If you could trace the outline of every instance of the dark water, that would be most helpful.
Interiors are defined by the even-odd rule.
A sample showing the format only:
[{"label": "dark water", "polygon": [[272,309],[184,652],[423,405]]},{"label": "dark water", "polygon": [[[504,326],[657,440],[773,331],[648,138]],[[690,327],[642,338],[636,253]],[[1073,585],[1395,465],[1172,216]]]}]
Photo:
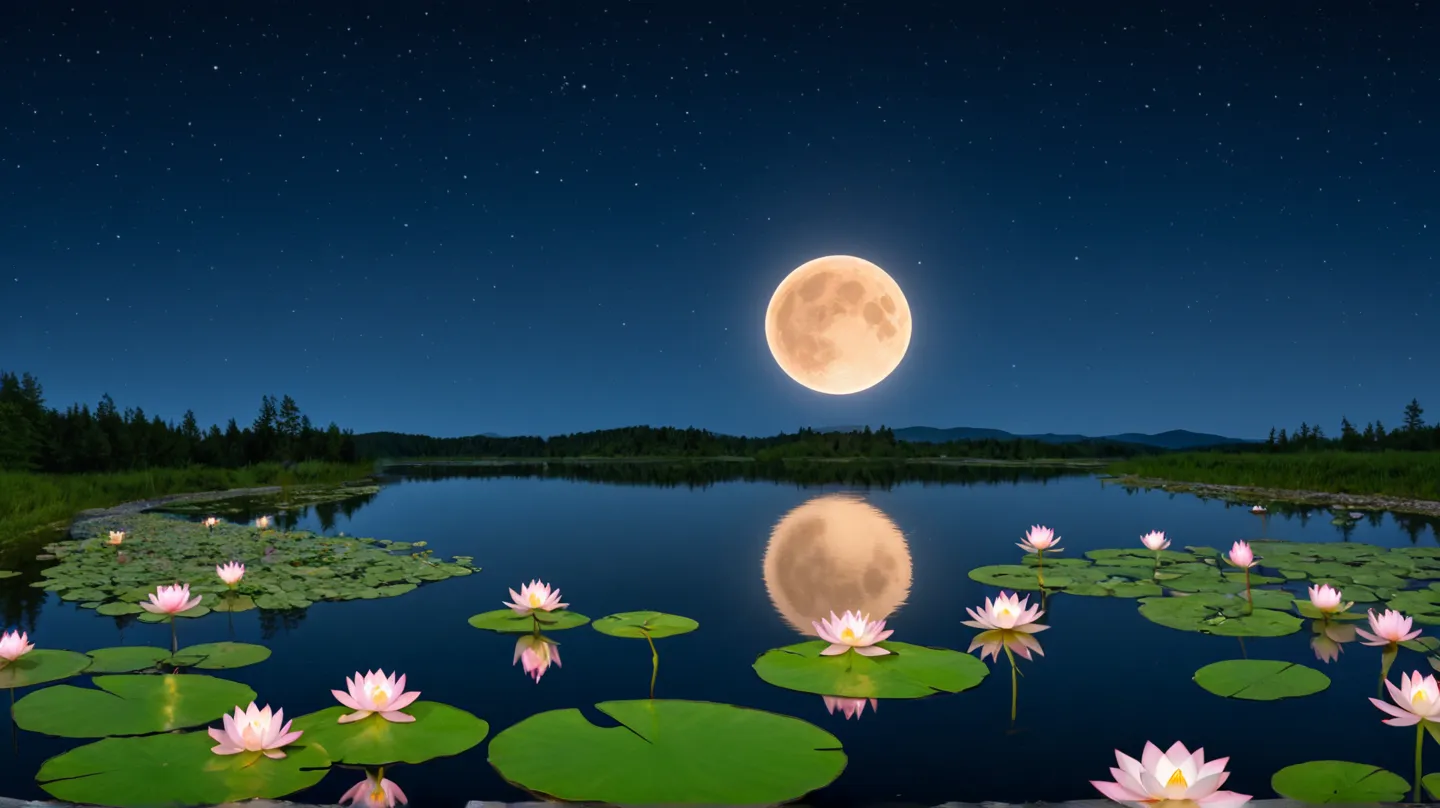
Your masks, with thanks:
[{"label": "dark water", "polygon": [[[511,663],[514,639],[468,628],[467,616],[500,607],[508,588],[537,577],[560,587],[571,608],[594,618],[618,611],[653,609],[683,614],[702,623],[694,634],[662,640],[658,696],[730,702],[798,716],[838,735],[850,759],[839,781],[806,801],[818,805],[903,802],[1060,800],[1095,796],[1089,779],[1107,779],[1115,747],[1137,756],[1147,739],[1166,747],[1176,739],[1231,760],[1228,788],[1268,798],[1270,774],[1285,765],[1316,759],[1346,759],[1381,765],[1409,778],[1412,731],[1384,726],[1367,697],[1376,694],[1379,650],[1348,644],[1337,663],[1317,662],[1306,631],[1276,639],[1215,637],[1162,628],[1139,617],[1134,600],[1053,595],[1047,603],[1044,656],[1021,664],[1018,722],[1010,727],[1010,681],[1004,659],[980,687],[964,693],[916,701],[887,700],[857,721],[826,713],[821,697],[777,689],[762,682],[749,667],[760,652],[801,640],[772,604],[762,565],[774,525],[797,507],[828,508],[850,527],[830,530],[828,541],[864,549],[875,533],[825,497],[846,491],[882,512],[904,536],[899,566],[871,573],[872,589],[901,592],[905,554],[913,574],[905,604],[889,618],[897,640],[964,650],[975,632],[959,623],[995,589],[970,581],[966,571],[982,565],[1019,562],[1017,542],[1031,523],[1055,527],[1069,558],[1091,549],[1135,546],[1144,531],[1164,529],[1176,543],[1223,546],[1240,537],[1364,542],[1387,546],[1436,545],[1436,529],[1426,522],[1378,514],[1342,531],[1325,511],[1257,518],[1243,508],[1183,495],[1126,491],[1083,475],[1019,483],[1007,472],[999,485],[898,484],[888,489],[750,482],[670,487],[514,477],[402,479],[362,505],[301,515],[300,528],[401,540],[427,540],[438,555],[471,555],[484,571],[386,600],[317,604],[299,618],[262,621],[255,611],[235,616],[235,640],[265,643],[275,652],[268,662],[227,673],[253,687],[266,702],[297,715],[330,706],[346,675],[376,667],[404,672],[423,697],[454,704],[489,720],[493,734],[536,712],[646,695],[650,661],[643,643],[602,636],[587,627],[556,633],[564,660],[537,684]],[[38,645],[81,650],[119,644],[167,645],[167,627],[136,624],[120,632],[113,621],[23,586],[6,580],[6,625],[26,628]],[[1318,666],[1334,679],[1331,689],[1312,697],[1263,704],[1220,699],[1190,681],[1194,669],[1242,655]],[[487,765],[484,744],[457,758],[389,770],[417,806],[457,808],[469,799],[526,800]],[[40,762],[76,743],[23,733],[0,754],[6,796],[44,798],[32,778]],[[792,536],[790,551],[807,546],[812,565],[846,567],[844,549],[803,530]],[[182,644],[230,639],[223,616],[182,623]],[[292,799],[331,804],[359,777],[346,770]],[[792,601],[806,601],[803,569],[775,576]],[[1393,674],[1428,668],[1422,656],[1402,649]]]}]

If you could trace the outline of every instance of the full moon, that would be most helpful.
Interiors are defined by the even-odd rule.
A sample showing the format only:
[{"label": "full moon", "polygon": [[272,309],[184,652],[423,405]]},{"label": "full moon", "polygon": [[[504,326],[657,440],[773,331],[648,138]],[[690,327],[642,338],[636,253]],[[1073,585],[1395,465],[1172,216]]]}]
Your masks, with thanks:
[{"label": "full moon", "polygon": [[762,564],[765,587],[774,606],[784,621],[804,635],[816,636],[811,622],[852,609],[867,613],[873,621],[887,618],[907,600],[912,580],[912,564],[907,542],[898,527],[886,514],[855,495],[828,494],[807,501],[784,515],[773,527]]},{"label": "full moon", "polygon": [[813,259],[792,271],[777,287],[767,309],[765,323],[767,343],[777,363],[793,380],[810,389],[832,395],[845,395],[863,391],[883,381],[901,363],[911,341],[911,315],[907,300],[896,281],[876,264],[854,256],[836,255]]}]

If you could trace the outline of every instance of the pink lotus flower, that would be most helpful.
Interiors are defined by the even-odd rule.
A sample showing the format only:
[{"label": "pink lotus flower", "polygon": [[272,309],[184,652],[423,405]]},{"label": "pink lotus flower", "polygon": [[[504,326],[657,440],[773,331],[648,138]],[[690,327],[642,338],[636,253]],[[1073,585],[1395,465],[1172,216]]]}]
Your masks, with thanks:
[{"label": "pink lotus flower", "polygon": [[1311,604],[1320,612],[1327,615],[1340,613],[1352,606],[1353,602],[1342,603],[1342,594],[1340,590],[1323,583],[1322,585],[1309,587],[1308,592]]},{"label": "pink lotus flower", "polygon": [[1434,675],[1423,676],[1417,671],[1407,675],[1402,673],[1402,684],[1398,687],[1387,679],[1385,683],[1393,701],[1393,705],[1375,698],[1369,699],[1374,705],[1392,717],[1382,720],[1385,724],[1398,727],[1415,725],[1423,721],[1440,723],[1440,690]]},{"label": "pink lotus flower", "polygon": [[1047,527],[1035,525],[1031,527],[1023,541],[1017,545],[1028,553],[1035,554],[1040,554],[1046,551],[1055,552],[1062,552],[1056,548],[1061,539],[1055,535],[1053,530]]},{"label": "pink lotus flower", "polygon": [[218,525],[220,520],[216,517],[211,516],[203,520],[202,523],[208,530],[213,528]]},{"label": "pink lotus flower", "polygon": [[1140,538],[1145,547],[1152,551],[1158,552],[1169,547],[1171,543],[1166,537],[1164,531],[1151,531]]},{"label": "pink lotus flower", "polygon": [[1235,541],[1226,557],[1230,564],[1236,567],[1241,568],[1248,569],[1256,565],[1252,549],[1248,543],[1244,541]]},{"label": "pink lotus flower", "polygon": [[1412,619],[1397,611],[1388,609],[1381,615],[1377,616],[1374,610],[1370,609],[1367,613],[1371,631],[1356,628],[1357,634],[1363,638],[1362,644],[1369,646],[1389,646],[1412,640],[1421,634],[1420,630],[1412,630]]},{"label": "pink lotus flower", "polygon": [[518,663],[522,664],[523,671],[538,683],[551,664],[562,666],[557,643],[543,636],[527,634],[517,639],[512,665]]},{"label": "pink lotus flower", "polygon": [[346,680],[348,693],[332,689],[332,694],[343,706],[356,711],[339,717],[338,723],[343,724],[361,720],[377,712],[384,720],[397,723],[406,723],[416,721],[413,716],[400,712],[416,700],[421,693],[416,691],[405,692],[406,677],[402,674],[397,679],[393,673],[387,677],[382,669],[361,674],[357,672],[354,677]]},{"label": "pink lotus flower", "polygon": [[245,565],[232,561],[222,566],[217,564],[216,572],[223,582],[232,587],[241,580],[245,573]]},{"label": "pink lotus flower", "polygon": [[125,536],[125,531],[113,530],[109,532],[108,543],[111,545],[121,545]]},{"label": "pink lotus flower", "polygon": [[834,714],[838,708],[847,720],[853,718],[858,719],[864,712],[867,702],[872,710],[878,710],[878,700],[874,699],[843,697],[826,695],[822,697],[828,713]]},{"label": "pink lotus flower", "polygon": [[537,610],[548,612],[567,607],[570,604],[559,602],[560,590],[557,588],[552,591],[549,585],[533,579],[530,583],[523,585],[518,593],[513,589],[509,590],[514,602],[502,603],[520,615],[528,615]]},{"label": "pink lotus flower", "polygon": [[352,786],[338,801],[342,805],[353,803],[369,808],[393,808],[397,802],[403,804],[408,802],[407,797],[398,785],[378,773],[372,774],[367,773],[366,779]]},{"label": "pink lotus flower", "polygon": [[819,637],[831,645],[821,651],[821,655],[837,655],[852,650],[863,656],[872,657],[887,655],[891,652],[875,644],[893,635],[893,630],[885,630],[885,620],[870,621],[868,614],[863,615],[857,611],[847,611],[838,618],[832,610],[829,618],[811,623]]},{"label": "pink lotus flower", "polygon": [[268,529],[271,525],[271,517],[267,515],[268,516],[261,516],[256,519],[254,524],[257,529],[263,530]]},{"label": "pink lotus flower", "polygon": [[34,645],[28,642],[28,633],[16,630],[12,630],[0,635],[0,661],[7,664],[17,660],[34,649]]},{"label": "pink lotus flower", "polygon": [[271,759],[284,759],[286,755],[281,748],[295,742],[304,734],[300,731],[290,732],[291,722],[283,721],[283,710],[277,710],[272,714],[269,705],[260,710],[254,701],[243,711],[237,707],[233,715],[223,715],[223,729],[208,728],[208,734],[219,744],[211,749],[217,755],[230,755],[245,752],[260,752]]},{"label": "pink lotus flower", "polygon": [[159,586],[156,591],[148,596],[149,601],[138,604],[145,610],[155,614],[173,615],[193,609],[201,603],[202,596],[196,596],[191,600],[189,584],[177,584],[170,586]]},{"label": "pink lotus flower", "polygon": [[1040,645],[1032,635],[1050,627],[1035,622],[1043,613],[1039,606],[1028,606],[1028,597],[1022,598],[1016,593],[1007,593],[1002,591],[993,601],[987,597],[983,611],[967,607],[967,611],[973,619],[961,622],[967,626],[984,630],[973,641],[967,652],[981,648],[981,658],[992,657],[998,661],[998,654],[1002,647],[1007,647],[1027,659],[1032,659],[1031,651],[1044,655]]},{"label": "pink lotus flower", "polygon": [[1229,773],[1224,770],[1229,757],[1205,762],[1203,748],[1191,753],[1179,741],[1163,754],[1153,743],[1147,742],[1140,762],[1116,750],[1116,756],[1119,767],[1110,769],[1115,782],[1090,781],[1100,792],[1110,799],[1135,808],[1151,808],[1157,803],[1179,804],[1184,801],[1208,808],[1236,808],[1250,800],[1250,795],[1217,790],[1228,779]]}]

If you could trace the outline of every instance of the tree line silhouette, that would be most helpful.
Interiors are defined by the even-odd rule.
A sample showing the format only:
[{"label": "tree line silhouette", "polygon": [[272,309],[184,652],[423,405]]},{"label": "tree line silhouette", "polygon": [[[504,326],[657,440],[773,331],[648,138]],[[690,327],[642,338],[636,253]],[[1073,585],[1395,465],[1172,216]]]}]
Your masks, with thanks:
[{"label": "tree line silhouette", "polygon": [[1345,416],[1341,418],[1338,435],[1328,436],[1320,425],[1303,422],[1293,432],[1272,427],[1266,440],[1262,445],[1264,451],[1276,453],[1333,450],[1361,452],[1398,451],[1440,451],[1440,424],[1427,425],[1423,418],[1424,411],[1416,398],[1404,407],[1400,426],[1390,430],[1379,420],[1367,423],[1363,429],[1358,429]]},{"label": "tree line silhouette", "polygon": [[178,424],[146,413],[138,407],[121,410],[107,393],[92,410],[87,404],[73,404],[63,410],[47,407],[40,382],[32,375],[0,372],[0,470],[57,473],[107,472],[200,465],[233,468],[261,462],[296,462],[308,460],[352,462],[357,458],[354,434],[332,423],[323,429],[317,428],[291,397],[262,396],[260,411],[252,423],[242,429],[232,417],[223,430],[215,424],[202,431],[192,410],[187,410]]}]

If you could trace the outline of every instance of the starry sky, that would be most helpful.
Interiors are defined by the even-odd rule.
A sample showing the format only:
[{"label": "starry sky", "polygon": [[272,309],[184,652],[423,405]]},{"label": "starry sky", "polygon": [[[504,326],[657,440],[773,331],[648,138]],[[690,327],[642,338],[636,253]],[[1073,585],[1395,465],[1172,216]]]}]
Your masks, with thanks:
[{"label": "starry sky", "polygon": [[[839,424],[970,426],[1093,434],[1184,428],[1252,438],[1276,425],[1381,418],[1393,425],[1412,396],[1440,411],[1436,293],[1440,282],[1440,60],[1440,6],[1419,2],[1335,3],[813,2],[425,2],[122,4],[13,0],[0,14],[0,368],[37,373],[53,405],[101,397],[174,419],[192,407],[202,423],[252,420],[262,393],[291,393],[310,416],[366,432],[546,434],[639,424],[694,426],[743,435]],[[882,265],[906,291],[916,325],[907,358],[886,382],[853,396],[831,397],[799,387],[778,368],[764,341],[764,310],[776,285],[801,262],[839,252]]]}]

